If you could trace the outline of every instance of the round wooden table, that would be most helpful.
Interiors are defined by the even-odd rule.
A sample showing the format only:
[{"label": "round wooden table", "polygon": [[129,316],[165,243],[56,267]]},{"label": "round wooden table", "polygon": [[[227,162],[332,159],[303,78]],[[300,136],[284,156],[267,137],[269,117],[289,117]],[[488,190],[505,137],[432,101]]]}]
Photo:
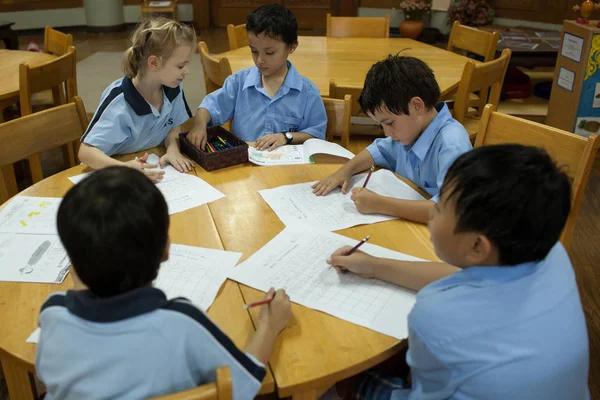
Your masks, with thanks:
[{"label": "round wooden table", "polygon": [[[288,184],[313,181],[325,177],[339,168],[344,159],[316,156],[317,164],[306,165],[263,167],[248,164],[231,167],[209,173],[197,166],[194,173],[227,195],[223,199],[171,216],[170,236],[173,243],[242,252],[245,260],[279,233],[285,227],[257,191]],[[387,359],[405,347],[406,343],[318,311],[294,304],[292,308],[293,320],[278,338],[261,391],[268,394],[276,389],[280,397],[292,396],[294,400],[315,399],[334,383],[365,370]],[[33,399],[29,375],[34,373],[35,345],[24,341],[35,330],[40,307],[51,292],[72,289],[75,285],[70,273],[61,285],[9,282],[0,282],[0,355],[12,400]],[[253,333],[259,310],[244,311],[243,304],[261,299],[264,293],[228,280],[222,288],[208,314],[239,347],[244,347]],[[426,259],[436,259],[426,226],[400,220],[395,220],[376,224],[360,226],[336,232],[355,239],[370,235],[372,243]],[[86,166],[81,165],[48,178],[29,188],[21,194],[31,196],[62,197],[72,185],[67,178],[87,171]],[[397,323],[406,323],[402,316]],[[130,160],[135,154],[123,158]]]},{"label": "round wooden table", "polygon": [[[420,59],[427,63],[433,70],[441,91],[441,99],[448,99],[456,91],[461,78],[464,67],[469,58],[423,43],[409,39],[389,38],[339,38],[302,36],[298,39],[299,45],[296,51],[289,58],[300,74],[311,80],[319,89],[322,96],[328,96],[330,79],[334,78],[337,84],[362,89],[367,72],[373,64],[385,58],[390,54],[395,54],[402,50],[402,55],[409,55]],[[217,55],[229,59],[233,72],[253,66],[252,54],[247,46]]]},{"label": "round wooden table", "polygon": [[56,58],[54,55],[38,52],[0,49],[0,104],[5,104],[9,101],[18,102],[19,92],[19,65],[24,62],[33,65],[38,65],[52,60]]}]

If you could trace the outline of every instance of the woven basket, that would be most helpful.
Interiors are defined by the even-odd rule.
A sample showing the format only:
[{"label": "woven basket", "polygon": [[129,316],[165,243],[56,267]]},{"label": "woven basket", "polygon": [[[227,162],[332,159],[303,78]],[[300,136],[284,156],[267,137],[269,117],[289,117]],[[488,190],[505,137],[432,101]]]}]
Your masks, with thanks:
[{"label": "woven basket", "polygon": [[181,152],[189,157],[207,171],[212,171],[248,162],[248,144],[227,130],[220,126],[215,126],[207,129],[207,138],[209,142],[215,141],[218,135],[235,147],[211,153],[206,152],[195,147],[187,138],[187,132],[179,135]]}]

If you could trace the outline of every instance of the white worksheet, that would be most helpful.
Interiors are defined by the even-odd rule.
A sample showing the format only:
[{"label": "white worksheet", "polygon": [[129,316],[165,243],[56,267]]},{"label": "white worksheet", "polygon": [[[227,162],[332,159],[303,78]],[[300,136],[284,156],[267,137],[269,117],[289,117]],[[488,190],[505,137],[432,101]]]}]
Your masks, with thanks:
[{"label": "white worksheet", "polygon": [[311,157],[315,154],[328,154],[345,158],[352,159],[355,155],[351,152],[338,144],[315,138],[306,141],[300,145],[287,145],[279,147],[273,151],[265,150],[258,150],[253,147],[248,147],[249,161],[255,164],[268,166],[273,165],[306,164],[315,163]]},{"label": "white worksheet", "polygon": [[0,233],[50,234],[57,234],[56,219],[58,208],[62,199],[60,198],[38,197],[16,196],[8,203],[0,213]]},{"label": "white worksheet", "polygon": [[184,297],[203,310],[207,310],[213,302],[220,288],[227,278],[233,271],[242,254],[241,253],[173,244],[170,247],[169,259],[161,264],[158,276],[154,282],[154,286],[164,291],[168,298]]},{"label": "white worksheet", "polygon": [[38,327],[35,331],[30,334],[30,335],[26,340],[27,343],[32,343],[36,344],[40,341],[39,340],[41,333],[41,329]]},{"label": "white worksheet", "polygon": [[[345,245],[354,246],[358,241],[336,234],[324,231],[294,228],[286,228],[261,249],[236,268],[230,278],[247,285],[266,292],[272,287],[285,289],[293,302],[312,308],[365,327],[400,339],[408,336],[407,317],[415,302],[415,292],[375,279],[364,279],[349,272],[338,272],[326,263],[326,259],[336,250]],[[375,256],[412,261],[424,261],[420,259],[371,244],[361,245],[361,250]]]},{"label": "white worksheet", "polygon": [[58,235],[52,235],[0,233],[0,281],[51,283],[61,283],[69,270],[70,262],[66,252],[59,239]]},{"label": "white worksheet", "polygon": [[[260,194],[286,226],[297,226],[302,225],[321,228],[332,231],[343,229],[362,224],[369,224],[396,219],[395,217],[378,214],[362,214],[358,212],[354,203],[350,198],[351,194],[349,189],[347,194],[343,195],[338,187],[326,196],[315,196],[311,187],[315,182],[282,186],[272,189],[260,190]],[[412,200],[424,200],[424,197],[396,177],[391,171],[382,169],[372,174],[371,178],[366,188],[384,196]],[[361,174],[353,177],[351,181],[351,187],[362,187],[367,174]]]},{"label": "white worksheet", "polygon": [[[221,198],[225,197],[225,195],[197,176],[178,172],[171,164],[162,169],[165,173],[162,180],[156,185],[163,195],[168,205],[169,215],[174,214],[215,201]],[[93,171],[68,178],[75,184],[79,182]],[[151,164],[158,164],[159,160],[158,156],[151,153],[146,161]]]}]

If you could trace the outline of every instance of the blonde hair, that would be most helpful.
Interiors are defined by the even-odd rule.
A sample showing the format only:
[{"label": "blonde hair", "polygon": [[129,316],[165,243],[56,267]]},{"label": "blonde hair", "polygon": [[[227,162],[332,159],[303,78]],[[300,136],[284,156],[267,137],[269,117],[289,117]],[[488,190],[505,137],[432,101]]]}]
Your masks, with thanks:
[{"label": "blonde hair", "polygon": [[132,78],[144,72],[148,58],[152,55],[163,58],[165,60],[169,58],[178,46],[183,45],[189,45],[195,48],[196,40],[196,34],[193,28],[189,26],[166,18],[160,17],[142,22],[137,26],[131,36],[132,46],[124,52],[122,59],[122,69],[126,76]]}]

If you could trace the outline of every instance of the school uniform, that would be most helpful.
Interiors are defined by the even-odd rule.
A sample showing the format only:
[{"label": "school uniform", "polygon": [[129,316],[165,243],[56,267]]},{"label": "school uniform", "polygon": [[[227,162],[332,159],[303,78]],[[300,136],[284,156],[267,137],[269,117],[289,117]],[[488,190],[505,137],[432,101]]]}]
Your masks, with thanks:
[{"label": "school uniform", "polygon": [[434,106],[439,113],[414,143],[407,145],[394,141],[391,137],[376,139],[367,149],[377,165],[393,171],[413,182],[433,196],[432,200],[436,202],[439,198],[438,194],[448,169],[460,155],[472,149],[468,134],[464,127],[452,117],[446,103],[439,103]]},{"label": "school uniform", "polygon": [[89,291],[71,291],[51,295],[42,307],[39,319],[41,334],[36,353],[36,372],[48,389],[47,399],[144,399],[185,390],[216,380],[215,371],[217,367],[227,365],[231,369],[234,399],[252,399],[260,389],[262,380],[266,373],[265,366],[250,355],[240,351],[226,335],[200,310],[183,298],[168,300],[163,292],[156,288],[144,287],[109,298],[99,298]]},{"label": "school uniform", "polygon": [[144,98],[137,90],[128,76],[114,81],[102,94],[100,105],[82,138],[82,142],[95,147],[108,155],[133,153],[161,145],[171,129],[185,123],[192,115],[185,98],[181,84],[175,88],[163,87],[163,105],[160,111],[150,104]]},{"label": "school uniform", "polygon": [[233,74],[226,79],[223,87],[206,96],[199,107],[208,110],[211,116],[210,126],[221,125],[232,119],[232,132],[245,141],[252,142],[267,134],[290,132],[304,132],[320,139],[325,139],[327,120],[326,112],[318,89],[310,80],[301,76],[292,64],[288,61],[288,72],[282,85],[273,98],[268,95],[262,85],[261,74],[257,67],[244,69]]},{"label": "school uniform", "polygon": [[372,376],[363,387],[364,392],[375,393],[378,385],[383,387],[373,399],[414,400],[462,399],[511,400],[542,399],[546,400],[589,399],[588,383],[589,353],[587,329],[573,269],[567,253],[561,244],[557,243],[542,261],[509,266],[478,266],[467,268],[427,286],[418,292],[416,303],[408,317],[409,331],[409,348],[406,358],[412,372],[412,389],[394,388],[385,384],[377,385]]}]

